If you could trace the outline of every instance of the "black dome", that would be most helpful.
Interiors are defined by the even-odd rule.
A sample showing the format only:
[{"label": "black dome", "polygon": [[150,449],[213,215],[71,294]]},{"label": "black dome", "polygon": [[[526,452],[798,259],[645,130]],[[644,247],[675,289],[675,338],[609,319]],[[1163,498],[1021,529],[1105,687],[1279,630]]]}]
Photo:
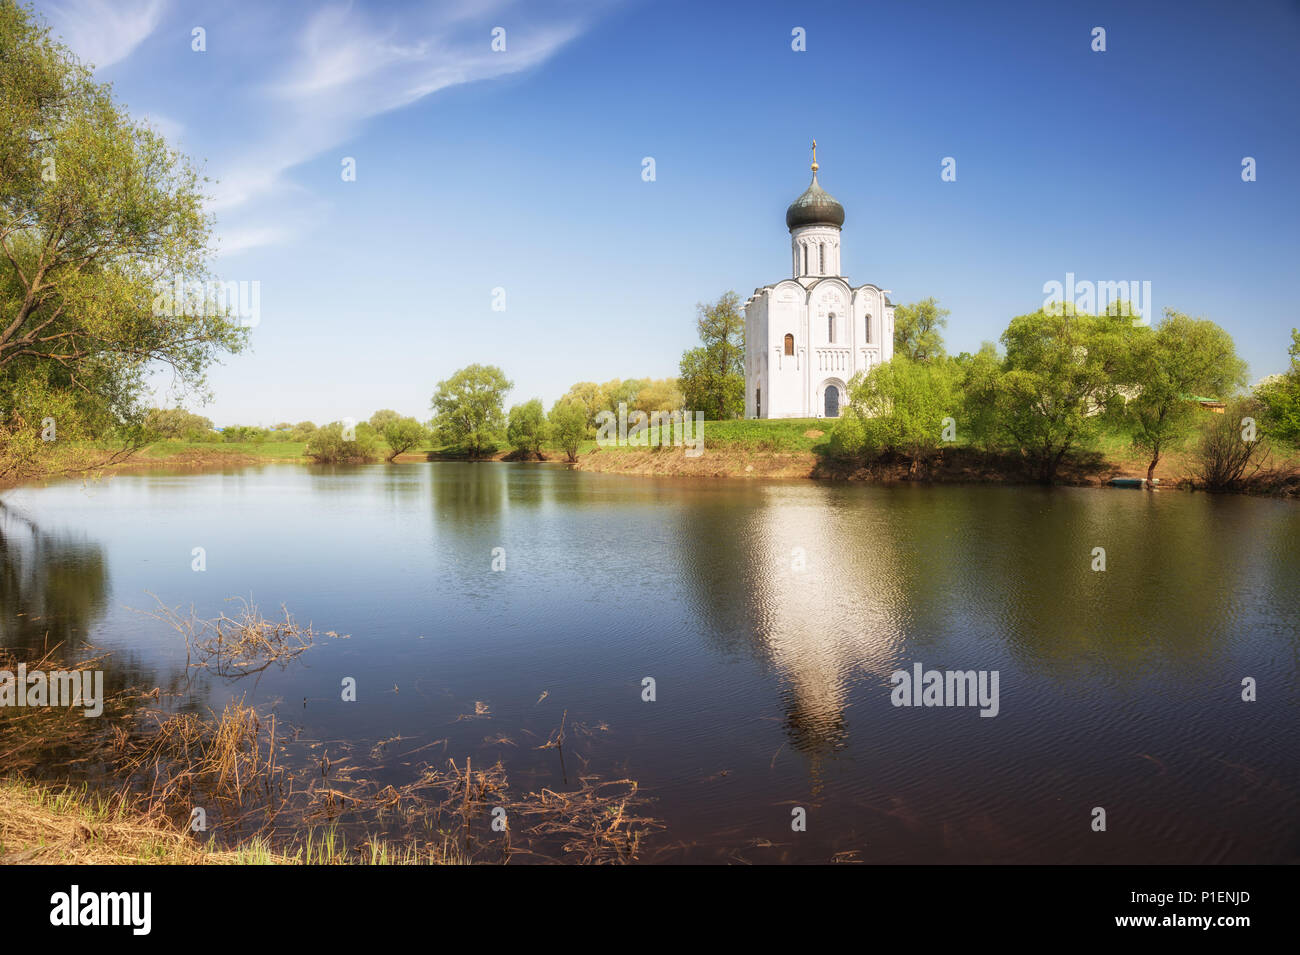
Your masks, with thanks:
[{"label": "black dome", "polygon": [[791,231],[799,227],[811,225],[829,225],[842,228],[845,218],[844,207],[821,188],[817,180],[816,170],[814,169],[812,181],[807,189],[788,207],[786,217],[787,227]]}]

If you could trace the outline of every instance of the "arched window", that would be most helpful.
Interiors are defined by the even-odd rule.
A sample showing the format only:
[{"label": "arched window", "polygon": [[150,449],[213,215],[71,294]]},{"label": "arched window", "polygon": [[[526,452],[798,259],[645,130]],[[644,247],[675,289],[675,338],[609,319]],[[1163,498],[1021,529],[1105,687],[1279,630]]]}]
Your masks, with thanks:
[{"label": "arched window", "polygon": [[865,320],[865,342],[870,343],[871,341],[871,323],[872,317],[870,313],[867,313]]},{"label": "arched window", "polygon": [[784,355],[789,356],[794,356],[794,335],[787,333],[784,337]]},{"label": "arched window", "polygon": [[808,252],[807,245],[802,245],[803,257],[803,268],[801,274],[806,276],[808,273]]},{"label": "arched window", "polygon": [[831,344],[835,342],[835,315],[833,312],[828,315],[828,340]]},{"label": "arched window", "polygon": [[826,273],[825,252],[825,246],[822,242],[819,246],[819,258],[820,260],[819,273],[824,275]]}]

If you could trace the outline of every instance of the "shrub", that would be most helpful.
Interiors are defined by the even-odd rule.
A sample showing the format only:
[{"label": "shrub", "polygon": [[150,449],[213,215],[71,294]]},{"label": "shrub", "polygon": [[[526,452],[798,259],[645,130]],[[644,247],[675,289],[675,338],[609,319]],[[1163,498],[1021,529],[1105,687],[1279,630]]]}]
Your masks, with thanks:
[{"label": "shrub", "polygon": [[1205,426],[1194,452],[1193,472],[1198,484],[1208,490],[1219,491],[1236,489],[1261,470],[1268,453],[1267,441],[1258,434],[1256,419],[1262,412],[1257,403],[1249,400],[1239,400],[1231,403],[1222,415],[1214,415]]},{"label": "shrub", "polygon": [[344,438],[344,425],[340,422],[333,422],[316,430],[308,440],[305,453],[319,463],[360,463],[373,461],[378,458],[378,439],[373,429],[366,423],[356,425],[350,440]]}]

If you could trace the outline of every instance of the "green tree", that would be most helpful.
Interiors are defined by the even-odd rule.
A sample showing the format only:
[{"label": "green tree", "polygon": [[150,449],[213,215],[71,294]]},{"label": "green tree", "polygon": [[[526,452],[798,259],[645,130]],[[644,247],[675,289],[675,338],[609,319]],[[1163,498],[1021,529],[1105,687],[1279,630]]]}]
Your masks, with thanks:
[{"label": "green tree", "polygon": [[1124,380],[1126,396],[1121,416],[1131,430],[1133,446],[1150,456],[1147,478],[1152,479],[1163,452],[1182,443],[1203,420],[1204,412],[1192,398],[1203,396],[1226,399],[1245,382],[1246,364],[1237,357],[1231,336],[1211,320],[1192,318],[1167,308],[1164,319],[1154,328],[1133,328]]},{"label": "green tree", "polygon": [[297,442],[306,442],[317,429],[317,426],[311,421],[302,421],[293,426],[290,436],[291,440]]},{"label": "green tree", "polygon": [[547,422],[543,404],[540,399],[533,399],[522,404],[515,405],[510,409],[507,428],[507,440],[511,446],[522,452],[530,453],[540,456],[542,445],[547,437]]},{"label": "green tree", "polygon": [[134,448],[143,438],[147,373],[166,366],[183,389],[204,389],[204,370],[219,354],[243,347],[244,329],[207,293],[177,302],[161,288],[207,288],[211,220],[204,214],[199,177],[191,164],[146,124],[135,122],[110,94],[23,6],[4,0],[0,11],[0,473],[37,464],[34,457],[15,465],[6,444],[34,433],[44,418],[56,418],[60,440],[118,435]]},{"label": "green tree", "polygon": [[416,418],[407,416],[398,416],[387,420],[382,429],[378,429],[390,451],[387,459],[390,463],[399,455],[429,440],[429,432]]},{"label": "green tree", "polygon": [[432,400],[436,429],[442,442],[464,448],[471,457],[479,457],[500,437],[506,426],[503,404],[504,396],[513,386],[498,367],[473,364],[458,371],[446,380],[439,382]]},{"label": "green tree", "polygon": [[[942,444],[955,439],[955,421],[962,405],[958,387],[962,371],[955,361],[943,357],[924,362],[913,361],[905,356],[896,356],[891,361],[855,376],[849,384],[849,402],[832,435],[832,448],[840,452],[855,452],[876,455],[892,451],[908,459],[910,474],[934,457]],[[951,439],[945,435],[945,424],[952,425]]]},{"label": "green tree", "polygon": [[1023,457],[1037,478],[1046,484],[1054,480],[1066,455],[1088,444],[1099,430],[1099,419],[1119,394],[1117,377],[1125,357],[1126,333],[1134,330],[1130,319],[1115,315],[1093,316],[1079,312],[1067,304],[1050,311],[1042,310],[1013,319],[1001,338],[1006,351],[1002,374],[997,378],[994,411],[1001,440]]},{"label": "green tree", "polygon": [[149,438],[196,441],[206,440],[213,433],[213,424],[210,419],[192,413],[182,408],[161,409],[152,407],[146,414],[145,431]]},{"label": "green tree", "polygon": [[369,419],[368,423],[378,432],[382,434],[385,428],[390,422],[398,420],[402,417],[397,411],[390,409],[381,409],[374,412]]},{"label": "green tree", "polygon": [[581,443],[587,436],[587,428],[588,418],[585,406],[581,400],[570,398],[562,398],[553,405],[549,417],[552,439],[566,454],[570,462],[576,461]]},{"label": "green tree", "polygon": [[1269,433],[1278,439],[1300,445],[1300,330],[1292,328],[1292,343],[1289,348],[1290,366],[1285,374],[1271,376],[1258,384],[1254,395],[1264,409],[1264,423]]},{"label": "green tree", "polygon": [[721,420],[739,417],[744,412],[744,320],[736,293],[728,291],[713,305],[698,304],[697,328],[702,345],[684,352],[680,364],[679,386],[686,406],[695,411],[703,411],[709,420]]},{"label": "green tree", "polygon": [[350,433],[343,423],[336,421],[321,427],[312,434],[307,443],[305,453],[319,463],[362,463],[376,460],[378,456],[378,436],[367,423],[356,425]]},{"label": "green tree", "polygon": [[939,308],[935,298],[931,297],[909,305],[900,305],[895,308],[894,354],[904,356],[913,361],[925,361],[945,355],[941,330],[947,325],[948,310]]}]

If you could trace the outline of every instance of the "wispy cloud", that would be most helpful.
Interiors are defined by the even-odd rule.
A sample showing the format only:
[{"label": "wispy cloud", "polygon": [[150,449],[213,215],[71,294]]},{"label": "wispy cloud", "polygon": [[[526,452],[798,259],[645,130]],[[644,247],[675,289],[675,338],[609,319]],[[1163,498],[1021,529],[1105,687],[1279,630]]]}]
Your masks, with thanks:
[{"label": "wispy cloud", "polygon": [[[269,5],[253,0],[225,0],[197,9],[166,6],[168,0],[47,0],[39,5],[48,22],[81,59],[100,67],[123,62],[115,82],[139,81],[147,89],[158,89],[160,104],[128,102],[172,142],[184,131],[186,151],[203,157],[223,255],[285,241],[317,226],[327,207],[325,199],[295,183],[290,171],[361,135],[369,120],[451,87],[529,70],[544,62],[581,33],[611,0],[582,4],[580,13],[569,0],[446,0],[365,7],[357,3]],[[164,19],[177,29],[172,44],[153,44],[149,63],[131,55]],[[190,21],[200,15],[207,34],[206,52],[190,52]],[[507,28],[506,51],[491,49],[493,27]],[[167,96],[178,88],[196,91],[179,102]]]},{"label": "wispy cloud", "polygon": [[125,59],[155,30],[166,8],[166,0],[57,0],[43,5],[43,10],[54,33],[84,62],[103,68]]},{"label": "wispy cloud", "polygon": [[[573,16],[539,23],[532,17],[508,33],[506,53],[493,52],[490,47],[492,18],[522,4],[445,4],[383,16],[347,4],[317,11],[299,30],[284,67],[256,89],[264,131],[242,151],[239,159],[221,171],[212,209],[223,216],[278,197],[287,189],[286,172],[357,135],[372,117],[406,106],[448,87],[525,71],[545,61],[582,31],[584,24]],[[249,230],[248,235],[284,236],[288,234],[281,216],[279,230]]]}]

